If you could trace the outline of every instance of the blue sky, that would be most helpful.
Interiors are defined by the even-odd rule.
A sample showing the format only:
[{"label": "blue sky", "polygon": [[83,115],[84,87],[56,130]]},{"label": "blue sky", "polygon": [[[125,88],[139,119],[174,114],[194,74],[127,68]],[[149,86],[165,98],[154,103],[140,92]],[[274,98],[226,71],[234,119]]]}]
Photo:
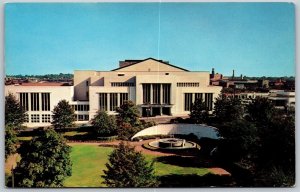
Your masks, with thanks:
[{"label": "blue sky", "polygon": [[293,4],[287,3],[153,3],[64,3],[41,4],[35,3],[20,3],[16,4],[5,4],[5,66],[6,74],[32,74],[71,73],[75,70],[92,70],[107,71],[118,67],[118,61],[128,59],[144,59],[150,57],[166,60],[174,65],[194,71],[209,71],[214,67],[216,72],[231,75],[234,68],[236,75],[259,76],[295,76],[295,16]]}]

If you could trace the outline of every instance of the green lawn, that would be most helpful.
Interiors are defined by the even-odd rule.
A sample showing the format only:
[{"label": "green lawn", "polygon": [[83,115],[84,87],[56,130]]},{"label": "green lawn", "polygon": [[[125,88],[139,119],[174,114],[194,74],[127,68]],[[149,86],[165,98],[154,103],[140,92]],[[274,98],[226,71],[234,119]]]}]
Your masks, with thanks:
[{"label": "green lawn", "polygon": [[[106,169],[105,164],[107,160],[108,155],[112,152],[113,148],[107,147],[103,147],[88,145],[79,145],[72,146],[71,158],[73,163],[72,172],[72,176],[66,179],[64,185],[67,187],[101,187],[99,186],[106,187],[102,183],[103,179],[99,176],[103,174],[103,169]],[[180,167],[180,166],[166,164],[159,162],[154,163],[155,170],[155,174],[159,176],[171,174],[191,174],[204,175],[209,173],[208,169],[204,168]],[[149,155],[146,155],[146,159],[149,161],[153,160],[157,157]]]}]

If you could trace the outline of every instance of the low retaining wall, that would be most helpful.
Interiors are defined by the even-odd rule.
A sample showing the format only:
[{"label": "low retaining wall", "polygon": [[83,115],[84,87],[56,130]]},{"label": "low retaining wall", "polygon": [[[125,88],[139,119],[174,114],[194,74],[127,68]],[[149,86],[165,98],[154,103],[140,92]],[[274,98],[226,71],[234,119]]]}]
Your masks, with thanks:
[{"label": "low retaining wall", "polygon": [[161,124],[151,127],[147,128],[135,134],[131,139],[131,140],[137,137],[141,136],[160,135],[164,135],[183,134],[187,135],[191,133],[192,133],[198,137],[199,140],[203,137],[211,138],[214,139],[218,139],[218,132],[217,128],[205,125],[199,124]]}]

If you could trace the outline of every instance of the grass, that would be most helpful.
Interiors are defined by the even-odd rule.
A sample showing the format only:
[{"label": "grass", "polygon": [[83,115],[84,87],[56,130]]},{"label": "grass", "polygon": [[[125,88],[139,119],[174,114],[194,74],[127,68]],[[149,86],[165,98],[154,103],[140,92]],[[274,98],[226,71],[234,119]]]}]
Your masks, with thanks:
[{"label": "grass", "polygon": [[[102,184],[103,180],[100,175],[103,175],[103,170],[106,169],[105,163],[109,162],[108,161],[108,156],[114,149],[110,147],[102,147],[91,145],[80,145],[80,144],[72,146],[71,159],[73,163],[72,172],[72,176],[66,179],[64,183],[64,187],[106,187]],[[210,172],[208,169],[204,168],[182,167],[174,165],[166,164],[159,162],[155,162],[154,166],[156,175],[160,176],[172,174],[194,174],[202,176]],[[156,156],[149,155],[145,155],[147,161],[155,160]]]},{"label": "grass", "polygon": [[103,169],[105,169],[105,164],[108,160],[107,158],[109,154],[113,151],[113,148],[93,146],[87,145],[75,145],[72,147],[71,158],[73,164],[72,169],[72,176],[66,179],[64,183],[64,187],[101,187],[105,186],[102,183],[103,179],[99,176],[103,174]]}]

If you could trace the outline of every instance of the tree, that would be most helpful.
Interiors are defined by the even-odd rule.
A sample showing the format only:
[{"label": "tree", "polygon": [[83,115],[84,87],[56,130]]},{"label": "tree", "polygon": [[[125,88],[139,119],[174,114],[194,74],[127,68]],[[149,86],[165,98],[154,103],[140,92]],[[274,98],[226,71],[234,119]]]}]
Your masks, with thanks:
[{"label": "tree", "polygon": [[16,134],[12,126],[10,125],[5,125],[5,158],[6,160],[8,156],[13,154],[15,153],[17,148],[16,145],[18,141]]},{"label": "tree", "polygon": [[249,115],[251,120],[260,123],[267,124],[273,117],[276,110],[274,105],[268,98],[256,97],[256,98],[252,100],[252,101],[247,107],[247,111]]},{"label": "tree", "polygon": [[271,119],[268,124],[262,124],[259,129],[260,146],[258,153],[258,158],[256,163],[258,167],[257,171],[258,175],[255,177],[261,181],[264,186],[293,186],[295,183],[295,120],[294,116],[283,116],[276,116]]},{"label": "tree", "polygon": [[219,127],[219,134],[222,139],[218,148],[219,151],[222,156],[222,159],[227,160],[233,162],[243,163],[245,167],[253,168],[254,161],[257,156],[258,141],[259,141],[256,125],[252,123],[244,120],[237,120],[225,124]]},{"label": "tree", "polygon": [[73,126],[73,122],[76,120],[75,115],[74,109],[72,108],[66,100],[61,100],[54,108],[52,117],[53,119],[52,124],[56,129],[60,128],[64,128],[68,127]]},{"label": "tree", "polygon": [[111,136],[116,134],[117,133],[117,129],[116,120],[114,116],[110,116],[104,111],[98,111],[94,118],[93,118],[91,122],[94,127],[95,132],[100,136]]},{"label": "tree", "polygon": [[129,100],[130,101],[124,101],[124,103],[119,107],[115,110],[118,112],[117,118],[117,122],[119,126],[122,123],[131,123],[129,124],[133,127],[140,126],[140,124],[141,124],[139,120],[140,114],[139,110],[133,102]]},{"label": "tree", "polygon": [[241,100],[237,98],[226,97],[224,96],[219,96],[216,100],[214,107],[214,113],[216,117],[216,119],[220,122],[229,122],[234,120],[238,120],[243,118],[243,107],[241,103]]},{"label": "tree", "polygon": [[109,163],[106,163],[107,170],[104,170],[104,176],[101,177],[105,179],[104,183],[109,187],[157,187],[158,183],[154,174],[153,163],[149,165],[144,156],[140,152],[136,152],[135,149],[128,144],[121,142],[118,147],[118,148],[113,151],[109,156]]},{"label": "tree", "polygon": [[190,115],[191,120],[195,123],[199,124],[200,123],[206,123],[208,119],[209,113],[208,115],[208,110],[205,104],[202,99],[198,98],[200,99],[196,99],[191,108]]},{"label": "tree", "polygon": [[9,95],[5,97],[5,125],[11,124],[14,129],[18,129],[24,122],[25,118],[25,110],[21,107],[19,102],[17,100],[13,94],[9,93]]},{"label": "tree", "polygon": [[132,127],[130,123],[123,122],[118,125],[118,138],[122,140],[130,140],[130,139],[133,135],[141,130],[141,127]]},{"label": "tree", "polygon": [[42,132],[41,136],[35,137],[27,143],[22,144],[18,151],[21,156],[21,160],[14,171],[15,181],[16,186],[21,187],[62,187],[65,177],[71,176],[72,162],[71,164],[70,155],[71,149],[66,143],[65,139],[61,135],[57,133],[52,129],[48,129]]}]

